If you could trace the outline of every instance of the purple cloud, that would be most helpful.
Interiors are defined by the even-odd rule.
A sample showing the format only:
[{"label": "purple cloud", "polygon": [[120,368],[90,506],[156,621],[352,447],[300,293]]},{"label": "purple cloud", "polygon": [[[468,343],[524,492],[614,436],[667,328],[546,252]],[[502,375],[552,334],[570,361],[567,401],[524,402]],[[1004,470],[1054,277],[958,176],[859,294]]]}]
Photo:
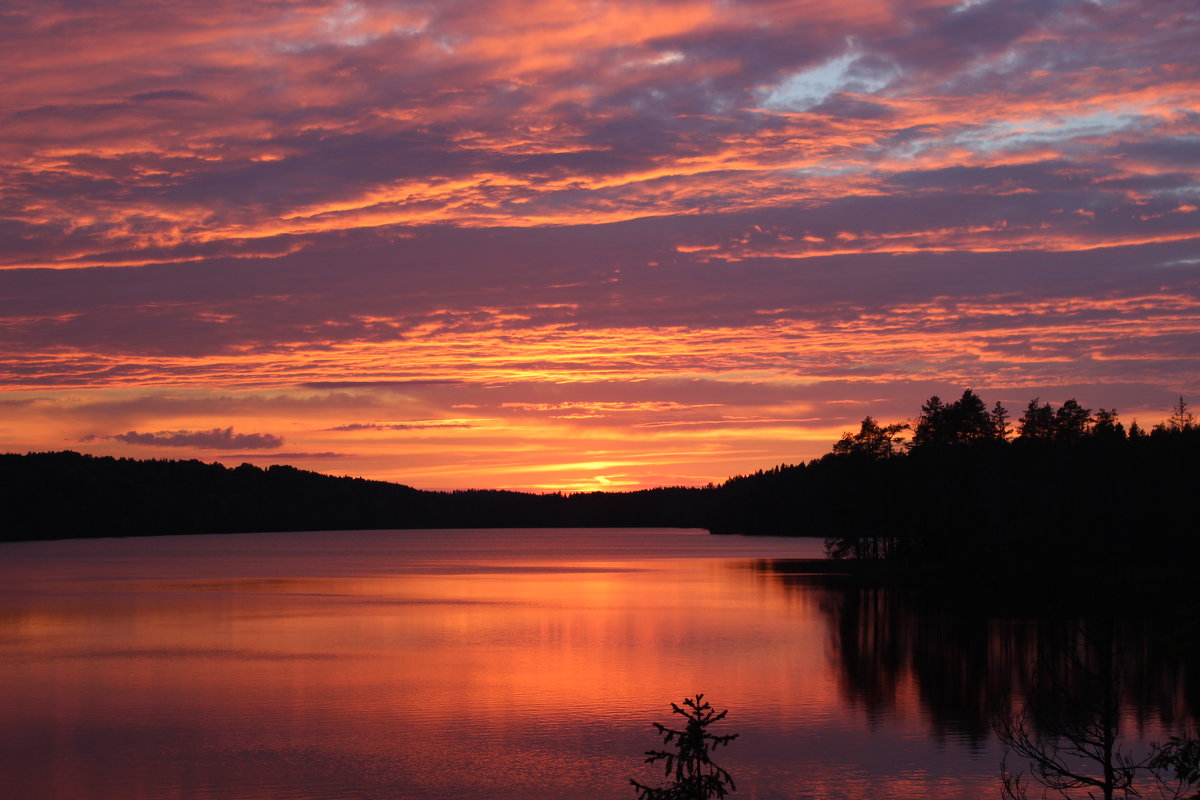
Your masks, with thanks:
[{"label": "purple cloud", "polygon": [[162,431],[155,433],[141,433],[134,431],[114,435],[109,438],[129,444],[165,447],[189,447],[205,449],[218,449],[232,447],[256,450],[278,448],[284,443],[283,438],[272,434],[259,433],[235,434],[232,427],[216,428],[206,431]]}]

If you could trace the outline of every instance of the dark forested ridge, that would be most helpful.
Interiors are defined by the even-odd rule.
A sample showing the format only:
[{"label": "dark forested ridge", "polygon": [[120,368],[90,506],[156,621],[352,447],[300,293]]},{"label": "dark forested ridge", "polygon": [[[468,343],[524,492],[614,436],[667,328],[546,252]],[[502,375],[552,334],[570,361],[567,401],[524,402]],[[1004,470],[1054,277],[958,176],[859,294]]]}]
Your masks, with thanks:
[{"label": "dark forested ridge", "polygon": [[322,475],[285,466],[232,468],[194,461],[116,459],[67,452],[0,455],[0,500],[4,502],[3,540],[149,534],[386,528],[670,526],[706,528],[719,533],[827,536],[834,556],[939,563],[1038,561],[1083,564],[1099,560],[1194,559],[1200,553],[1195,494],[1200,482],[1200,431],[1182,398],[1169,420],[1145,431],[1132,424],[1127,431],[1113,410],[1091,411],[1070,400],[1057,409],[1033,400],[1015,423],[998,403],[990,409],[969,389],[953,403],[931,398],[913,424],[881,426],[869,417],[818,460],[732,478],[718,487],[658,489],[623,493],[535,494],[501,491],[434,492],[378,481]]},{"label": "dark forested ridge", "polygon": [[998,404],[990,409],[970,389],[951,404],[932,397],[914,424],[881,427],[868,416],[857,433],[844,435],[830,454],[806,464],[783,467],[726,481],[707,528],[748,533],[806,533],[826,537],[831,555],[851,559],[953,565],[973,564],[1027,570],[1053,564],[1055,569],[1085,570],[1091,565],[1172,563],[1193,565],[1200,554],[1200,527],[1197,523],[1197,489],[1200,485],[1200,431],[1182,398],[1169,420],[1145,432],[1134,423],[1127,432],[1114,410],[1089,411],[1071,399],[1057,409],[1034,400],[1011,428],[1007,412]]},{"label": "dark forested ridge", "polygon": [[697,499],[707,493],[701,489],[667,488],[625,493],[544,494],[483,490],[444,492],[419,490],[399,484],[346,477],[335,477],[278,465],[263,469],[247,464],[234,468],[192,460],[141,460],[83,455],[69,451],[0,456],[0,498],[5,508],[2,540],[195,533],[410,528],[637,526],[702,526],[703,518]]},{"label": "dark forested ridge", "polygon": [[707,527],[723,532],[820,535],[833,539],[833,554],[851,558],[884,558],[911,555],[952,557],[958,549],[998,555],[1006,548],[1033,546],[1048,554],[1053,545],[1070,552],[1077,543],[1066,534],[1080,534],[1091,548],[1107,537],[1109,546],[1147,547],[1158,537],[1197,531],[1197,489],[1200,484],[1200,430],[1181,435],[1116,443],[1085,441],[1068,445],[1038,442],[976,445],[876,460],[853,456],[831,456],[806,464],[782,467],[727,481]]}]

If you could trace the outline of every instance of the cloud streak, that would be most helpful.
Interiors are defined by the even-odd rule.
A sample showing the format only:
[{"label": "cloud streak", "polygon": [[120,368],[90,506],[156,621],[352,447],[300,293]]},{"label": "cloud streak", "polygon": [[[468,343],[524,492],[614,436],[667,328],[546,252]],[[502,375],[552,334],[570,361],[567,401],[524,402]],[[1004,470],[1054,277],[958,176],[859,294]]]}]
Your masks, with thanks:
[{"label": "cloud streak", "polygon": [[[589,486],[698,482],[822,452],[855,414],[910,414],[921,394],[990,387],[1017,402],[1071,392],[1148,414],[1168,396],[1200,391],[1200,67],[1194,58],[1200,17],[1188,4],[1121,0],[860,0],[796,3],[690,0],[418,2],[304,0],[219,6],[188,0],[162,10],[121,0],[99,5],[16,0],[0,24],[0,184],[0,376],[14,420],[0,434],[6,448],[46,449],[98,430],[130,430],[89,447],[175,446],[136,437],[204,436],[228,428],[283,431],[299,455],[344,452],[346,468],[423,485]],[[640,456],[629,440],[647,435],[711,448],[689,464]],[[596,458],[568,457],[583,436]]]},{"label": "cloud streak", "polygon": [[326,430],[333,432],[388,431],[414,431],[436,429],[469,429],[476,426],[466,423],[443,422],[420,422],[416,423],[351,423],[333,427]]}]

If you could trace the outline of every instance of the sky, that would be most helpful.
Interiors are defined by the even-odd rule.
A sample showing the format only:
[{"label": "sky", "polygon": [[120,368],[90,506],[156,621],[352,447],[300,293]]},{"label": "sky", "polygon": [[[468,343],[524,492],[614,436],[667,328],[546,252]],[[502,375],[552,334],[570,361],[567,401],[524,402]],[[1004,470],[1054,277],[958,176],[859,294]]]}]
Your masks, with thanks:
[{"label": "sky", "polygon": [[954,399],[967,387],[1018,414],[1032,398],[1110,408],[1146,426],[1165,418],[1180,394],[1200,400],[1200,7],[1190,0],[775,0],[342,2],[338,0],[0,0],[0,449],[273,464],[435,487],[575,491],[697,484],[817,457],[868,414],[885,423],[911,419],[931,394]]}]

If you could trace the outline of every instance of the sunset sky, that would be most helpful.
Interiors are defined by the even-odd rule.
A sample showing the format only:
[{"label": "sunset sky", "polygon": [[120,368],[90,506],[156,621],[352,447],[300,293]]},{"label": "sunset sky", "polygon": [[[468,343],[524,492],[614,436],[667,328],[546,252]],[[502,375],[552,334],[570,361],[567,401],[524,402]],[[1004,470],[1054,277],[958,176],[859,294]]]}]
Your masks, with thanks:
[{"label": "sunset sky", "polygon": [[709,2],[209,0],[0,0],[0,451],[73,450],[97,454],[295,466],[434,488],[615,489],[697,484],[820,455],[867,413],[889,423],[912,417],[929,395],[956,396],[967,386],[1018,414],[1030,399],[1117,408],[1123,421],[1159,422],[1181,393],[1200,403],[1200,7],[1192,0],[874,0]]}]

